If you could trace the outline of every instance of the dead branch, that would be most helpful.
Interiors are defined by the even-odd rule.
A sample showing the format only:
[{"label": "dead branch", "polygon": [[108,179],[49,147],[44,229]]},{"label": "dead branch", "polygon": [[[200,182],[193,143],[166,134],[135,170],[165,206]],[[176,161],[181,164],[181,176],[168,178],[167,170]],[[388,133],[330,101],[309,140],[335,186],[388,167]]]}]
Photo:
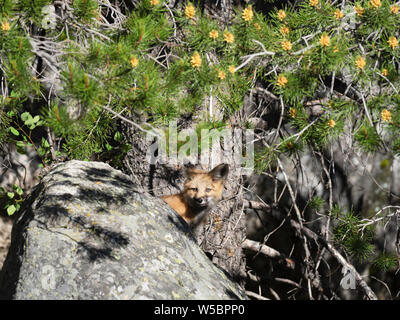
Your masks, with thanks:
[{"label": "dead branch", "polygon": [[259,300],[270,300],[270,299],[255,293],[251,291],[245,291],[246,294],[251,297],[255,298]]},{"label": "dead branch", "polygon": [[356,283],[359,285],[366,295],[370,300],[377,300],[377,297],[370,287],[366,283],[361,276],[354,267],[354,266],[347,261],[332,244],[328,242],[322,237],[318,235],[311,230],[306,227],[302,226],[297,222],[291,219],[290,222],[291,226],[296,229],[300,233],[305,235],[309,238],[313,240],[322,244],[342,266],[347,268],[354,275],[356,279]]},{"label": "dead branch", "polygon": [[[289,222],[292,227],[296,230],[299,235],[303,234],[308,238],[314,241],[323,245],[342,266],[347,268],[356,277],[356,282],[370,300],[377,300],[377,297],[370,287],[367,284],[352,264],[349,263],[332,244],[328,242],[322,237],[318,235],[314,232],[293,219],[290,219]],[[278,257],[282,257],[280,253],[274,249],[260,243],[246,239],[242,247],[265,254],[265,255],[273,258]],[[283,214],[279,214],[279,218],[286,219],[286,218]]]},{"label": "dead branch", "polygon": [[242,248],[250,250],[259,253],[261,253],[270,258],[277,259],[281,260],[285,262],[287,268],[294,269],[295,266],[294,261],[282,253],[264,244],[248,239],[246,239],[242,244]]},{"label": "dead branch", "polygon": [[257,210],[270,211],[272,207],[267,204],[259,201],[249,200],[243,200],[243,204],[245,208]]}]

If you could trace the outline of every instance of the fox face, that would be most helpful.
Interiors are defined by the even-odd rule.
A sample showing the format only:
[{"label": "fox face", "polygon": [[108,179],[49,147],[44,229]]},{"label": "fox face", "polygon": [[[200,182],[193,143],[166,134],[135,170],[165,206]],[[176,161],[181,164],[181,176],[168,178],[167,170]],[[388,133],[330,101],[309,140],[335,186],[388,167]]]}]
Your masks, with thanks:
[{"label": "fox face", "polygon": [[186,174],[187,178],[184,185],[183,195],[185,200],[190,207],[194,209],[205,209],[214,207],[221,198],[223,189],[223,185],[227,177],[229,170],[228,164],[220,164],[209,172],[196,169],[187,169]]},{"label": "fox face", "polygon": [[173,209],[191,226],[194,228],[201,223],[200,222],[204,221],[207,214],[218,202],[222,196],[224,181],[225,183],[229,170],[229,166],[226,164],[220,164],[210,171],[205,171],[191,168],[186,170],[186,179],[182,193],[171,195],[161,197]]}]

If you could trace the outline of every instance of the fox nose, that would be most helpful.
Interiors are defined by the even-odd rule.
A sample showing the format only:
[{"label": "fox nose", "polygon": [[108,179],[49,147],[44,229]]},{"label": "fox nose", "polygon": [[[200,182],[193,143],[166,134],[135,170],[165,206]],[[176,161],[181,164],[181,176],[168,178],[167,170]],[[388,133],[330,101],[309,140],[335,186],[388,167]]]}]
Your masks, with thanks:
[{"label": "fox nose", "polygon": [[203,197],[199,198],[195,198],[195,200],[198,204],[202,205],[206,203],[206,199]]}]

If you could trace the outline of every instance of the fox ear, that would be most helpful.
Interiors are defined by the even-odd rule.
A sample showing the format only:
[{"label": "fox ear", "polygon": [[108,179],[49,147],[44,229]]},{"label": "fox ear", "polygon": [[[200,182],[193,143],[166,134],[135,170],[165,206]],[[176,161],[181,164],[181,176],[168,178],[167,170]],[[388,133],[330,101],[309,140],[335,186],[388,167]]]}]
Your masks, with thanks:
[{"label": "fox ear", "polygon": [[185,169],[185,175],[188,179],[189,178],[195,173],[196,173],[196,166],[190,163],[188,164],[187,165]]},{"label": "fox ear", "polygon": [[229,167],[227,164],[223,163],[217,166],[209,172],[209,174],[212,178],[214,180],[226,180],[227,177],[229,172]]}]

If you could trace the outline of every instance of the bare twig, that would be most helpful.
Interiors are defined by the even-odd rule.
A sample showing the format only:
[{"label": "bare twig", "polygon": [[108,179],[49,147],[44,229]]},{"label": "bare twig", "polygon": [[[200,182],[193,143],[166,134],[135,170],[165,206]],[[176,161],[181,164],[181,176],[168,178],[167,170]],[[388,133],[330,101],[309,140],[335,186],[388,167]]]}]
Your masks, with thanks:
[{"label": "bare twig", "polygon": [[246,294],[251,297],[255,298],[259,300],[270,300],[270,299],[255,293],[251,291],[245,291]]},{"label": "bare twig", "polygon": [[106,106],[99,106],[102,108],[107,111],[111,113],[125,122],[130,124],[141,131],[154,136],[158,136],[154,132],[144,129],[143,127],[136,123],[124,117],[113,110]]},{"label": "bare twig", "polygon": [[349,263],[333,246],[333,245],[326,241],[323,237],[319,236],[311,230],[303,226],[303,227],[294,220],[290,220],[290,224],[297,230],[317,242],[320,242],[336,259],[343,267],[345,267],[355,276],[356,282],[361,288],[370,300],[377,300],[377,297],[370,287],[366,283],[361,276],[354,267],[354,266]]},{"label": "bare twig", "polygon": [[373,279],[377,281],[383,285],[385,287],[389,294],[390,298],[391,301],[393,299],[392,296],[391,292],[387,284],[383,281],[373,276],[369,276]]},{"label": "bare twig", "polygon": [[255,252],[259,252],[270,258],[279,259],[285,261],[287,267],[291,269],[294,269],[294,262],[292,259],[288,258],[282,253],[270,247],[259,242],[254,241],[249,239],[246,239],[242,244],[242,248],[250,250]]},{"label": "bare twig", "polygon": [[288,284],[295,286],[297,288],[301,288],[301,285],[289,279],[281,278],[278,277],[274,278],[275,281]]},{"label": "bare twig", "polygon": [[371,126],[373,127],[374,125],[370,114],[368,110],[366,102],[363,94],[360,92],[359,94],[362,100],[363,106],[367,117],[369,121]]},{"label": "bare twig", "polygon": [[267,204],[260,201],[243,200],[244,207],[256,210],[260,210],[269,211],[271,210],[271,207]]},{"label": "bare twig", "polygon": [[[299,234],[303,234],[307,237],[313,240],[317,243],[321,243],[343,267],[346,267],[354,275],[356,279],[356,283],[359,285],[366,295],[370,300],[377,300],[377,296],[375,294],[372,290],[353,266],[335,249],[333,245],[328,242],[322,237],[318,235],[313,231],[294,220],[290,218],[289,223]],[[280,216],[281,220],[286,218],[281,213]]]},{"label": "bare twig", "polygon": [[[400,206],[393,206],[389,205],[384,207],[375,214],[372,218],[368,218],[362,219],[358,225],[362,232],[366,227],[375,224],[385,219],[387,219],[400,214]],[[381,215],[381,213],[385,211],[391,209],[395,209],[397,210],[393,212],[385,215]]]}]

